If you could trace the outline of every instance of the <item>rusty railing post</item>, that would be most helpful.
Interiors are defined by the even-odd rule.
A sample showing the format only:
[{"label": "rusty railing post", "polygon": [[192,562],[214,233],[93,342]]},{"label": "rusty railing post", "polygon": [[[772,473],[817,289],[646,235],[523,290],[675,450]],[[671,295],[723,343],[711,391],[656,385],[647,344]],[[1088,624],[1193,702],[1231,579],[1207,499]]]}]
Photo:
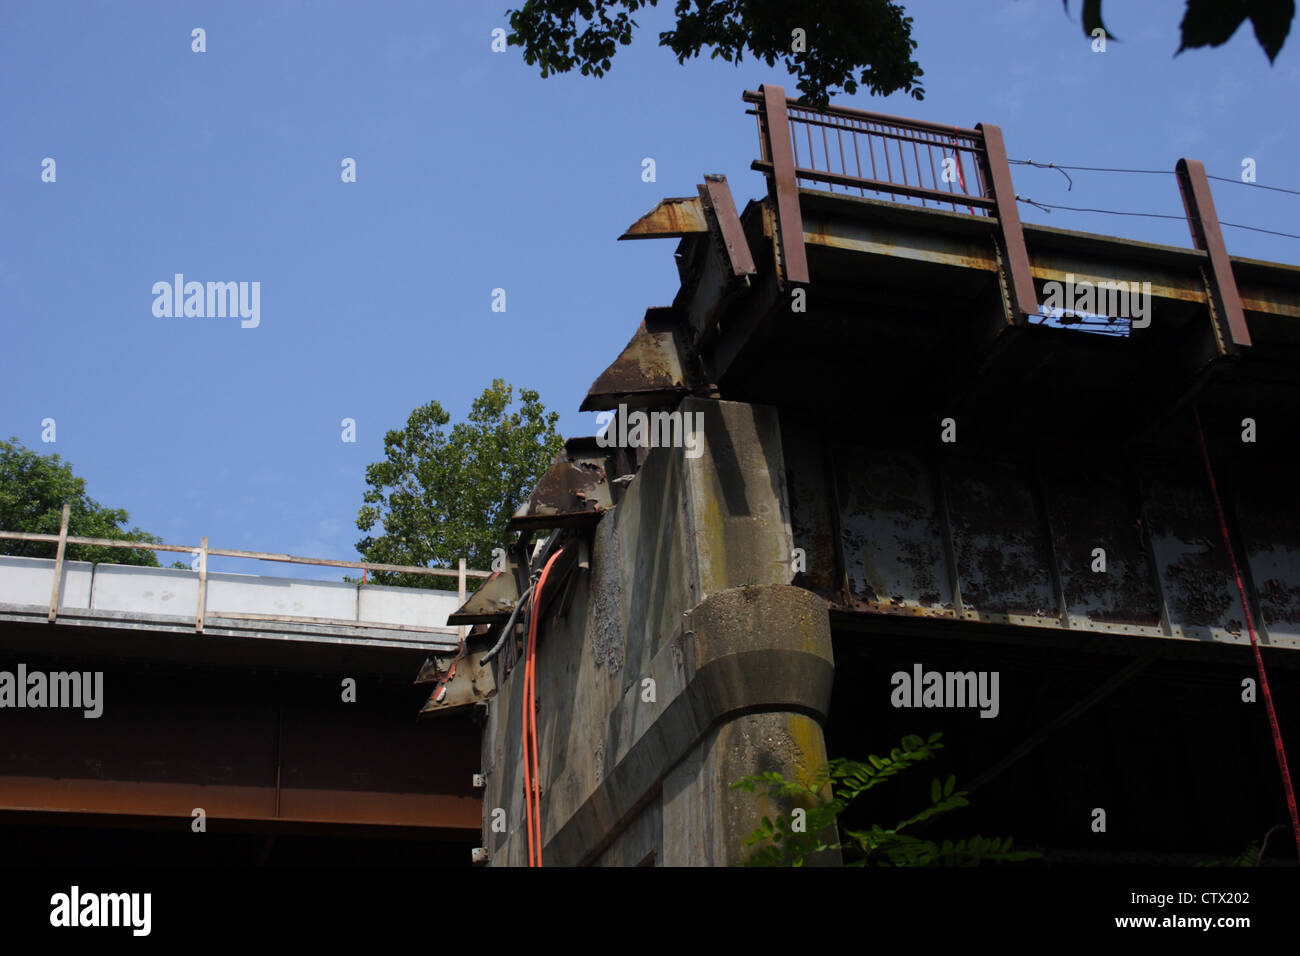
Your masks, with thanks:
[{"label": "rusty railing post", "polygon": [[1236,351],[1235,346],[1250,347],[1251,341],[1230,260],[1227,253],[1204,166],[1200,161],[1184,158],[1176,164],[1176,174],[1194,245],[1207,254],[1209,266],[1209,293],[1219,321],[1226,322],[1228,337],[1222,336],[1222,329],[1217,330],[1230,351]]},{"label": "rusty railing post", "polygon": [[61,514],[61,521],[54,568],[54,578],[48,614],[48,621],[52,623],[56,620],[62,581],[70,515],[70,503],[63,503]]},{"label": "rusty railing post", "polygon": [[777,222],[787,282],[805,284],[809,281],[803,228],[788,120],[786,95],[782,87],[764,84],[759,87],[763,97],[764,130],[768,155],[773,167],[773,182],[776,201]]},{"label": "rusty railing post", "polygon": [[988,185],[994,201],[1003,248],[1007,256],[1007,276],[1012,303],[1014,325],[1025,325],[1028,316],[1038,314],[1039,308],[1022,227],[1018,213],[1017,202],[1002,134],[998,126],[989,124],[977,124],[976,129],[982,133],[984,141],[984,153],[988,174]]}]

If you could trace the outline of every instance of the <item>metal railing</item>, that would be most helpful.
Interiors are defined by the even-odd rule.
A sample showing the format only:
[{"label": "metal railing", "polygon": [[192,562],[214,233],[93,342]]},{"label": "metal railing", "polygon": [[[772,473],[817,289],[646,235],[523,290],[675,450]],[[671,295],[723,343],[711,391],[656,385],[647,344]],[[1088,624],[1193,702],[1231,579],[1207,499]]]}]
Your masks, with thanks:
[{"label": "metal railing", "polygon": [[802,184],[885,194],[895,203],[919,206],[949,207],[956,212],[963,210],[992,225],[1003,264],[1014,324],[1022,325],[1039,311],[1001,130],[987,123],[968,129],[838,107],[816,109],[788,99],[781,87],[764,84],[758,92],[746,91],[742,99],[755,105],[762,157],[750,165],[767,176],[779,251],[778,282],[802,285],[810,281],[799,192]]},{"label": "metal railing", "polygon": [[[197,556],[199,581],[195,625],[196,631],[202,631],[206,605],[207,583],[207,560],[209,556],[244,558],[285,563],[376,571],[457,577],[459,598],[462,605],[467,598],[467,578],[491,578],[492,572],[467,568],[465,560],[460,558],[457,568],[412,566],[303,557],[286,554],[209,547],[206,535],[197,547],[68,535],[70,506],[66,503],[62,509],[59,534],[0,531],[0,540],[10,540],[55,543],[56,547],[53,586],[49,605],[48,620],[53,623],[57,617],[67,545],[83,545],[134,550],[181,552]],[[260,620],[310,620],[289,615],[264,615],[240,614],[227,616]],[[365,622],[310,619],[325,623],[367,626]],[[387,628],[424,630],[396,625],[382,625]],[[467,628],[461,627],[460,633],[463,637]]]},{"label": "metal railing", "polygon": [[[828,186],[833,193],[837,187],[865,196],[869,192],[888,194],[891,201],[926,206],[945,206],[983,216],[991,215],[996,206],[986,182],[984,137],[980,131],[838,107],[815,109],[792,102],[786,103],[786,121],[796,179],[804,185]],[[753,167],[770,175],[773,170],[772,136],[781,133],[768,127],[767,110],[756,108],[747,111],[757,117],[762,157]],[[746,103],[763,104],[765,98],[759,93],[745,92]]]}]

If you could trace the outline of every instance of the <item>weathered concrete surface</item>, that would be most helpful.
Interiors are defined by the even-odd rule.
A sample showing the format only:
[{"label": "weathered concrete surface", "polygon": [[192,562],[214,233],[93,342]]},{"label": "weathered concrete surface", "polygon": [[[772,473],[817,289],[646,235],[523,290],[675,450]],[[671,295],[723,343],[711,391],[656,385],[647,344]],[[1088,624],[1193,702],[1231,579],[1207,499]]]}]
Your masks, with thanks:
[{"label": "weathered concrete surface", "polygon": [[[741,861],[745,839],[771,805],[729,787],[740,777],[767,769],[798,775],[813,772],[826,760],[821,723],[827,711],[834,669],[825,600],[791,584],[791,532],[779,428],[773,409],[688,398],[680,410],[703,415],[705,454],[691,460],[679,449],[652,449],[619,505],[592,530],[590,569],[575,569],[568,607],[548,606],[541,628],[537,672],[544,856],[547,865],[723,865]],[[490,706],[484,736],[484,834],[492,865],[524,865],[527,857],[521,750],[522,669],[515,667]]]}]

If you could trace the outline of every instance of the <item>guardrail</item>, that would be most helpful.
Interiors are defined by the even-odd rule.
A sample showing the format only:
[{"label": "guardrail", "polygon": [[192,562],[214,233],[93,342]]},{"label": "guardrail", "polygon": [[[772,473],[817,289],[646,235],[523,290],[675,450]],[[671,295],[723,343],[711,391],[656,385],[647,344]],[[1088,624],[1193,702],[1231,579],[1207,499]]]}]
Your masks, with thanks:
[{"label": "guardrail", "polygon": [[988,123],[969,129],[839,107],[813,108],[787,98],[782,87],[766,85],[742,95],[757,117],[761,155],[750,167],[766,174],[774,202],[785,282],[807,285],[809,278],[799,198],[800,183],[820,184],[888,195],[891,201],[925,207],[932,202],[994,223],[1016,324],[1025,324],[1028,316],[1037,314],[1038,306],[1001,130]]},{"label": "guardrail", "polygon": [[[489,578],[493,572],[468,569],[464,558],[460,560],[457,568],[412,566],[303,557],[286,554],[210,547],[206,535],[198,547],[75,536],[68,535],[70,507],[67,503],[62,508],[59,534],[0,531],[0,539],[52,543],[56,544],[54,575],[48,613],[49,623],[57,620],[67,545],[85,545],[134,550],[177,552],[198,555],[198,594],[195,618],[195,630],[202,633],[207,600],[207,560],[209,556],[235,557],[294,564],[345,568],[376,571],[457,577],[459,598],[462,605],[467,597],[467,578]],[[328,619],[311,619],[289,615],[239,614],[240,618],[255,620],[282,621],[313,621],[338,625],[367,626],[365,622]],[[465,636],[466,628],[461,626],[460,635]],[[374,626],[394,627],[386,624]]]},{"label": "guardrail", "polygon": [[[990,215],[997,205],[986,184],[984,134],[980,131],[837,107],[814,109],[787,100],[786,115],[795,179],[855,189],[863,196],[869,191],[887,193],[893,201],[967,208],[972,214]],[[774,170],[772,136],[776,133],[763,108],[746,111],[758,117],[762,157],[752,167],[769,174]],[[764,103],[763,94],[745,93],[746,102]]]}]

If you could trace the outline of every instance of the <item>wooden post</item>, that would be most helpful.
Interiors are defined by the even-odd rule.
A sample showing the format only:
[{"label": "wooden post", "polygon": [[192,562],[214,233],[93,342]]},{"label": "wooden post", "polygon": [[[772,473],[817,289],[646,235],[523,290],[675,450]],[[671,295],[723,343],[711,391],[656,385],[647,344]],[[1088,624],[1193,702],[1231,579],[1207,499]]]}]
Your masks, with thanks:
[{"label": "wooden post", "polygon": [[48,615],[48,621],[52,623],[56,620],[62,581],[70,514],[70,503],[65,503],[62,507],[60,528],[54,570],[54,577]]},{"label": "wooden post", "polygon": [[198,592],[195,624],[196,632],[202,632],[204,624],[206,595],[207,564],[208,548],[208,539],[205,535],[201,540],[199,559],[199,573]]},{"label": "wooden post", "polygon": [[[466,600],[467,594],[466,567],[466,561],[463,557],[459,559],[458,570],[458,584],[459,606],[463,606]],[[465,625],[461,625],[458,630],[460,638],[462,641],[467,637],[468,629]]]}]

